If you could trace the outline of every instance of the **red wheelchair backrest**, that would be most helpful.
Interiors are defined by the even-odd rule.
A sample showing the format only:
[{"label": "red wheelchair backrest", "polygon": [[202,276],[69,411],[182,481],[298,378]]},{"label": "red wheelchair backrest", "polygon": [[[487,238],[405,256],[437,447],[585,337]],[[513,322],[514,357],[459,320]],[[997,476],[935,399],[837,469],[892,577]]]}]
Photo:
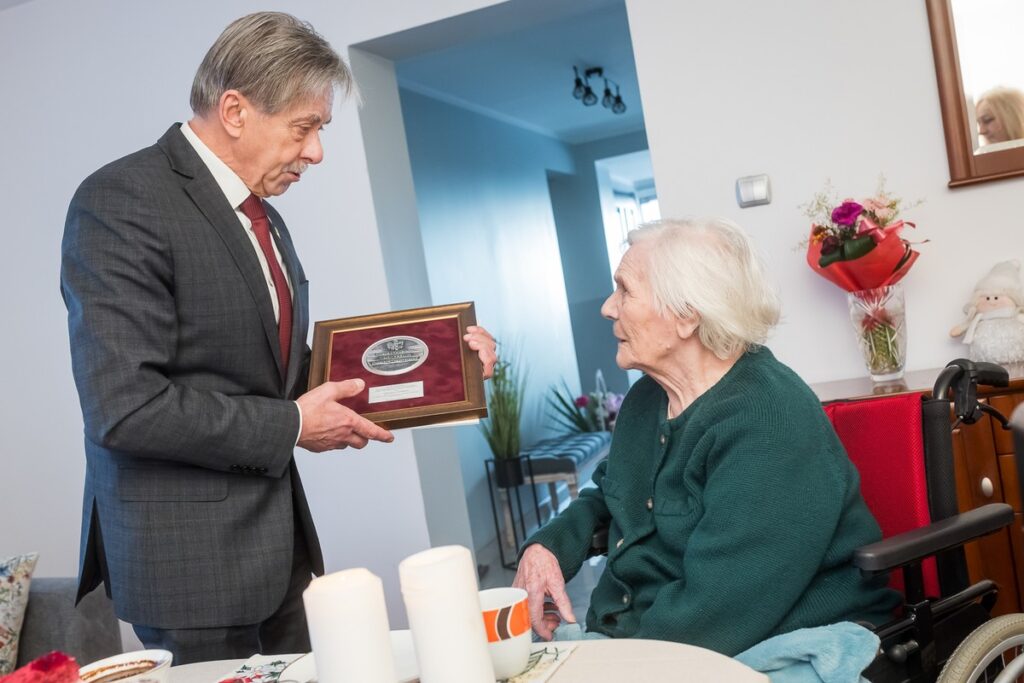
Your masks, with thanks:
[{"label": "red wheelchair backrest", "polygon": [[[833,402],[825,405],[824,409],[848,455],[860,473],[862,495],[879,524],[884,538],[931,523],[925,472],[924,438],[922,428],[922,394],[914,393],[850,401]],[[926,594],[934,596],[940,595],[934,558],[924,562],[924,578]],[[889,584],[902,591],[902,574],[894,571]]]}]

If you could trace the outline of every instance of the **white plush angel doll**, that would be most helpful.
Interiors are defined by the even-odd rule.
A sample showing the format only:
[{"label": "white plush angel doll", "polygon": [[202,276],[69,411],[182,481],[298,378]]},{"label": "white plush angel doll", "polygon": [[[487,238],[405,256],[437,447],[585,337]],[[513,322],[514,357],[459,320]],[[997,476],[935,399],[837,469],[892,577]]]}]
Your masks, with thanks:
[{"label": "white plush angel doll", "polygon": [[1021,286],[1020,260],[998,262],[976,286],[971,301],[963,308],[967,319],[952,328],[949,335],[956,337],[963,335],[963,342],[970,347],[969,354],[970,360],[1000,363],[1010,363],[1024,360],[1024,291]]}]

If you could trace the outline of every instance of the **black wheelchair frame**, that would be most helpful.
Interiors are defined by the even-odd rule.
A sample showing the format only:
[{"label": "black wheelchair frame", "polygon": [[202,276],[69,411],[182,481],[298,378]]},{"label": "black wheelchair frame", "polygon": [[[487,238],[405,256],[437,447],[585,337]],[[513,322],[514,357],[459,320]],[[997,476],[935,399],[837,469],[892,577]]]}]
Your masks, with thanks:
[{"label": "black wheelchair frame", "polygon": [[[963,546],[970,541],[995,532],[1014,522],[1014,512],[1007,504],[991,504],[962,513],[958,511],[951,432],[961,424],[973,424],[987,414],[1009,430],[1007,418],[977,398],[977,386],[1008,387],[1008,372],[998,365],[959,359],[949,363],[937,378],[931,397],[924,399],[922,409],[929,508],[933,523],[858,549],[853,558],[854,565],[871,575],[902,569],[905,588],[905,601],[901,616],[874,629],[881,642],[880,654],[862,675],[874,683],[961,683],[998,677],[1005,665],[1002,680],[1015,680],[1024,666],[1024,657],[1018,657],[1007,666],[1001,656],[1006,643],[1024,642],[1024,615],[1008,615],[992,620],[990,614],[999,588],[989,579],[970,585]],[[934,598],[925,595],[922,562],[933,555],[936,559],[942,597]],[[956,420],[950,427],[950,403]]]}]

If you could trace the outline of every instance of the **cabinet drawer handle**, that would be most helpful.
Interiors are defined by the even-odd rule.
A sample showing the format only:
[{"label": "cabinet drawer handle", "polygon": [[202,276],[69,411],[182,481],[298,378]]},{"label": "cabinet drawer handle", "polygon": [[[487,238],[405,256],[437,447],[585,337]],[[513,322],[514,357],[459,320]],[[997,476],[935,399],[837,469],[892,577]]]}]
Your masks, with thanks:
[{"label": "cabinet drawer handle", "polygon": [[994,492],[994,487],[992,482],[990,478],[984,477],[981,481],[981,490],[984,496],[988,498],[991,498]]}]

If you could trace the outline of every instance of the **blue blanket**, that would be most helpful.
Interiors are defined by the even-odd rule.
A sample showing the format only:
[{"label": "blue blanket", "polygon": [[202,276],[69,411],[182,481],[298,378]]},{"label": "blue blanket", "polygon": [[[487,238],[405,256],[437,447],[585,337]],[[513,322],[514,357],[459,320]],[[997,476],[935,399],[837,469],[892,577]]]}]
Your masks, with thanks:
[{"label": "blue blanket", "polygon": [[768,675],[772,683],[857,683],[864,680],[860,674],[872,662],[879,648],[879,639],[874,633],[849,621],[832,625],[798,630],[770,638],[737,655],[736,659],[754,669]]}]

